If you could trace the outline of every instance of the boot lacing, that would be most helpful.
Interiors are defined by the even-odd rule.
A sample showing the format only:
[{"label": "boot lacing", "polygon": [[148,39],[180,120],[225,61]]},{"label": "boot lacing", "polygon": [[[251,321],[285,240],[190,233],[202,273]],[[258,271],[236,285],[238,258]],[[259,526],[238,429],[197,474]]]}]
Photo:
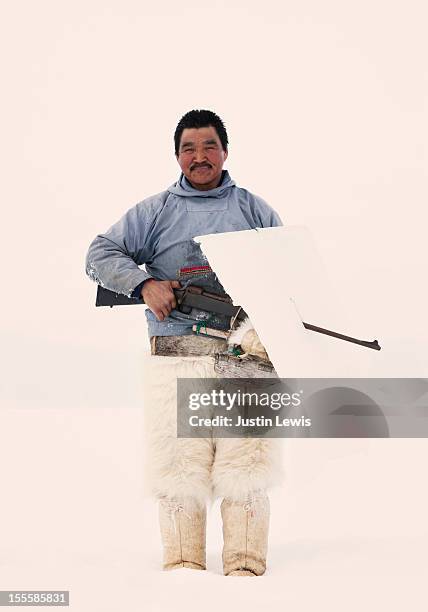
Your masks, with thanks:
[{"label": "boot lacing", "polygon": [[263,500],[263,493],[258,491],[252,495],[248,496],[247,499],[243,505],[243,510],[248,513],[252,517],[256,516],[255,515],[255,507],[254,509],[255,502],[260,501],[258,500]]},{"label": "boot lacing", "polygon": [[177,531],[176,520],[176,513],[178,512],[182,512],[186,515],[189,520],[191,520],[191,516],[185,511],[183,505],[177,502],[172,502],[169,509],[171,519],[173,523],[174,528],[174,532],[176,535]]}]

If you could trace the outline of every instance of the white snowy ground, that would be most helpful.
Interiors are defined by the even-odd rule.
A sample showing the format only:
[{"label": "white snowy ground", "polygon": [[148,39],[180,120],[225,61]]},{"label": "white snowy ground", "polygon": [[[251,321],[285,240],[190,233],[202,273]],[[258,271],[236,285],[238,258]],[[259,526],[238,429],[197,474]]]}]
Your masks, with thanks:
[{"label": "white snowy ground", "polygon": [[326,610],[427,610],[428,548],[426,468],[428,453],[428,440],[379,439],[375,440],[284,440],[284,458],[288,475],[287,483],[271,495],[272,516],[268,571],[264,577],[249,580],[221,576],[221,530],[218,502],[210,510],[208,528],[208,572],[198,572],[185,569],[162,573],[156,507],[145,494],[142,471],[142,410],[138,408],[52,408],[5,408],[0,414],[0,475],[2,486],[0,513],[0,589],[54,589],[70,591],[70,608],[79,612],[231,610],[288,610],[299,611]]}]

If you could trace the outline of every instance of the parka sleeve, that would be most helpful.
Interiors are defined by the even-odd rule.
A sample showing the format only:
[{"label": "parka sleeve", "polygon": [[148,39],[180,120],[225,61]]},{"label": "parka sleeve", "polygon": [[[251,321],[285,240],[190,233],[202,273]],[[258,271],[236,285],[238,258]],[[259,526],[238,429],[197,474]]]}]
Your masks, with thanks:
[{"label": "parka sleeve", "polygon": [[283,226],[283,223],[279,215],[273,208],[269,207],[269,209],[265,215],[262,219],[262,223],[263,223],[262,227],[274,227]]},{"label": "parka sleeve", "polygon": [[262,228],[283,226],[283,223],[278,213],[264,200],[258,196],[255,199],[255,208],[256,216]]},{"label": "parka sleeve", "polygon": [[86,274],[94,281],[105,288],[130,297],[138,285],[152,276],[138,267],[150,260],[152,253],[152,248],[150,244],[150,233],[154,222],[152,209],[145,202],[141,202],[126,212],[121,219],[110,228],[106,233],[97,235],[90,245],[86,257]]}]

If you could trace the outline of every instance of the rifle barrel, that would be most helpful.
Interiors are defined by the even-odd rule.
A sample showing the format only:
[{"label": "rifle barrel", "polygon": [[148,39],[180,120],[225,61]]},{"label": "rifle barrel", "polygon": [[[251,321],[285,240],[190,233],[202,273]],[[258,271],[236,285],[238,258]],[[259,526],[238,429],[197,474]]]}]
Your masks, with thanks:
[{"label": "rifle barrel", "polygon": [[357,344],[376,350],[382,350],[377,340],[371,341],[367,341],[358,339],[323,328],[304,322],[303,321],[303,325],[306,329],[327,335],[350,342]]}]

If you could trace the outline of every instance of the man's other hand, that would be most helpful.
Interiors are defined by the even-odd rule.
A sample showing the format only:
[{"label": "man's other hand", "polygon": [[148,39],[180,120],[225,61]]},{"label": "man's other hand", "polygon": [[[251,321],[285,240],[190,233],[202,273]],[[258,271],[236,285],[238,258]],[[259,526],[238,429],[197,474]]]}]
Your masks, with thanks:
[{"label": "man's other hand", "polygon": [[173,291],[174,288],[182,288],[178,280],[172,280],[158,281],[154,279],[149,279],[144,282],[141,292],[144,302],[155,315],[158,320],[162,321],[168,316],[172,309],[176,308],[177,304]]}]

